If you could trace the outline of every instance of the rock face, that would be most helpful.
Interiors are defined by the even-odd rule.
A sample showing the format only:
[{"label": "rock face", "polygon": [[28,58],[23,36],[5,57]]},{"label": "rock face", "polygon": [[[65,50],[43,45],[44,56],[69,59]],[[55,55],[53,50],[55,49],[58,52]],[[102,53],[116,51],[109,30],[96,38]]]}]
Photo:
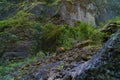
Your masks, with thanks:
[{"label": "rock face", "polygon": [[120,24],[119,24],[115,22],[111,22],[107,24],[100,30],[100,31],[106,34],[106,36],[104,36],[103,41],[104,42],[105,42],[109,39],[111,35],[117,31],[120,27]]},{"label": "rock face", "polygon": [[75,1],[73,2],[62,0],[60,10],[60,14],[63,20],[65,20],[67,24],[72,25],[75,23],[73,22],[77,20],[78,21],[83,21],[89,23],[93,23],[91,24],[96,25],[95,20],[95,16],[96,12],[95,11],[95,6],[94,8],[93,4],[89,3],[86,3],[86,1],[78,2],[80,1]]},{"label": "rock face", "polygon": [[57,17],[61,17],[58,19],[54,21],[56,21],[65,23],[69,25],[74,25],[75,23],[75,21],[83,21],[87,23],[90,23],[96,26],[98,26],[101,22],[105,22],[107,20],[115,18],[118,14],[117,12],[119,12],[116,10],[120,9],[119,6],[120,1],[116,0],[115,1],[111,0],[112,1],[107,0],[103,1],[95,0],[88,1],[88,0],[61,0],[61,1],[57,6],[51,5],[53,6],[44,6],[40,3],[39,2],[34,5],[30,10],[30,12],[34,14],[34,15],[38,17],[43,18],[42,16],[45,16],[47,18],[53,18],[55,15],[55,19],[57,14]]},{"label": "rock face", "polygon": [[[67,24],[72,25],[74,24],[74,21],[83,21],[87,23],[91,23],[96,26],[99,25],[99,22],[104,22],[109,19],[111,19],[115,17],[117,15],[115,11],[117,10],[115,9],[111,9],[112,6],[113,8],[112,2],[114,1],[110,2],[112,1],[107,1],[107,3],[103,1],[99,1],[97,0],[93,1],[83,0],[85,1],[81,0],[76,0],[72,1],[62,0],[61,4],[60,11],[61,18],[65,21],[66,21]],[[118,8],[117,5],[118,6],[115,2],[114,5],[115,3],[117,8]],[[115,0],[118,2],[120,1]]]},{"label": "rock face", "polygon": [[69,75],[66,76],[65,75],[64,80],[68,80],[67,78],[72,78],[70,79],[69,80],[119,80],[120,78],[119,74],[120,76],[120,61],[119,63],[120,59],[120,30],[118,30],[114,35],[113,37],[109,39],[99,51],[88,61],[76,67],[69,72]]},{"label": "rock face", "polygon": [[[54,16],[57,12],[58,7],[56,6],[49,6],[51,7],[47,6],[46,6],[42,4],[39,2],[37,3],[33,6],[32,7],[29,11],[30,13],[34,14],[35,18],[42,18],[40,19],[45,18],[50,18]],[[49,14],[48,15],[48,13],[49,13]]]},{"label": "rock face", "polygon": [[38,41],[37,41],[39,37],[38,34],[39,36],[39,32],[38,30],[34,28],[33,30],[33,28],[29,26],[30,27],[26,27],[22,28],[24,27],[21,28],[21,26],[19,27],[10,26],[12,27],[8,29],[9,28],[4,28],[6,29],[2,32],[0,32],[0,64],[4,64],[4,62],[8,62],[10,60],[14,58],[18,58],[19,57],[23,59],[27,57],[29,55],[36,53],[38,47],[37,44],[38,46]]},{"label": "rock face", "polygon": [[[112,1],[114,0],[109,1],[107,0],[103,1],[96,0],[92,1],[84,0],[85,1],[81,0],[61,0],[61,3],[55,6],[56,5],[50,6],[49,6],[41,4],[41,2],[38,2],[33,5],[32,6],[32,2],[29,2],[29,4],[26,4],[21,8],[20,9],[24,10],[25,8],[25,11],[33,13],[35,17],[36,19],[36,17],[41,19],[46,18],[52,18],[57,15],[59,15],[60,22],[62,21],[69,25],[73,25],[75,21],[83,21],[87,23],[91,23],[96,26],[97,25],[99,25],[99,22],[105,22],[106,20],[114,18],[116,15],[117,17],[117,13],[118,11],[116,10],[120,9],[119,6],[120,1],[118,0]],[[0,14],[0,16],[1,14],[0,19],[4,19],[15,14],[16,14],[17,11],[19,11],[19,7],[17,3],[17,5],[12,3],[11,2],[10,8],[8,4],[0,3],[0,12],[1,10]],[[20,2],[17,2],[22,4],[21,0]],[[106,3],[105,1],[106,1],[108,2]],[[6,6],[6,8],[3,7]],[[58,18],[57,20],[59,21]]]}]

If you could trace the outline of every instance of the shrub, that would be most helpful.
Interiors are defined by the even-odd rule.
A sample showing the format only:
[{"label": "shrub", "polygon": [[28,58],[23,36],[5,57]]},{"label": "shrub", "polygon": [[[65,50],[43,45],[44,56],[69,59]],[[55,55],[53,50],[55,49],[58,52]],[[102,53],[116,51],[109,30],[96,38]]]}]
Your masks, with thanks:
[{"label": "shrub", "polygon": [[87,24],[83,22],[81,23],[80,23],[79,27],[78,25],[80,33],[78,39],[81,41],[89,39],[93,41],[94,41],[95,44],[99,43],[99,41],[100,43],[103,38],[103,35],[105,34],[102,33],[93,26],[91,24]]},{"label": "shrub", "polygon": [[13,18],[16,22],[15,25],[13,23],[13,26],[24,26],[29,26],[34,24],[34,20],[33,19],[29,19],[33,17],[33,16],[31,13],[27,13],[23,11],[19,11]]},{"label": "shrub", "polygon": [[41,39],[41,48],[46,51],[47,50],[52,51],[53,49],[54,51],[57,45],[57,41],[59,34],[60,30],[61,32],[62,27],[59,27],[53,24],[47,24],[45,25],[44,26],[42,30],[43,30],[43,31]]},{"label": "shrub", "polygon": [[72,27],[62,25],[63,29],[60,31],[58,41],[57,39],[58,43],[58,46],[56,47],[65,47],[63,48],[68,49],[72,47],[74,39],[74,33],[75,29]]},{"label": "shrub", "polygon": [[43,32],[41,40],[41,48],[46,51],[46,50],[49,51],[54,51],[59,47],[65,47],[63,48],[68,49],[72,47],[74,43],[74,40],[82,41],[87,40],[88,40],[88,39],[93,41],[95,45],[96,44],[97,44],[101,42],[103,35],[103,34],[96,29],[95,28],[95,27],[89,24],[87,24],[83,22],[82,22],[78,25],[80,26],[74,27],[67,26],[65,25],[61,25],[47,24],[43,26]]}]

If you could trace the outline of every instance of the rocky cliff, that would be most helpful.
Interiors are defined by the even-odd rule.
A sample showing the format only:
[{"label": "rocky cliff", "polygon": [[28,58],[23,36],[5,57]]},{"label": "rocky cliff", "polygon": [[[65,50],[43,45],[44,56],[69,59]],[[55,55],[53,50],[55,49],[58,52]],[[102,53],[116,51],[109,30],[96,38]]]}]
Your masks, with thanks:
[{"label": "rocky cliff", "polygon": [[29,64],[24,65],[22,68],[20,68],[18,73],[16,77],[15,76],[15,80],[27,80],[31,79],[36,80],[72,80],[119,80],[120,78],[120,62],[119,64],[120,58],[120,30],[118,30],[102,47],[90,60],[88,56],[90,56],[92,51],[94,52],[96,48],[91,49],[79,48],[75,48],[71,50],[65,52],[55,57],[53,56],[43,61],[39,61]]},{"label": "rocky cliff", "polygon": [[0,15],[1,13],[0,19],[3,19],[10,16],[14,14],[16,14],[16,12],[20,10],[24,10],[24,11],[33,13],[35,16],[36,17],[41,19],[45,18],[49,18],[45,20],[47,20],[54,17],[54,16],[59,15],[57,20],[54,20],[60,22],[65,21],[63,22],[69,25],[73,25],[75,21],[83,21],[87,23],[91,23],[96,26],[100,24],[98,23],[104,22],[109,19],[113,19],[114,17],[118,15],[119,11],[118,12],[119,6],[120,1],[116,0],[115,1],[111,0],[104,0],[100,1],[96,0],[90,1],[84,0],[57,0],[56,3],[50,3],[46,5],[45,5],[43,1],[37,1],[39,2],[33,1],[24,1],[24,0],[16,3],[14,1],[6,4],[3,2],[4,3],[0,3],[1,4],[0,9],[1,10]]},{"label": "rocky cliff", "polygon": [[[120,1],[116,0],[100,0],[102,1],[96,0],[39,0],[15,0],[17,1],[9,0],[1,0],[0,3],[0,80],[119,80],[120,70],[119,64],[120,58],[120,30],[118,30],[120,27],[120,20],[106,24],[103,29],[96,29],[95,26],[99,25],[100,22],[105,22],[105,21],[113,18],[119,14],[119,10],[119,6]],[[100,50],[96,54],[96,52],[101,46],[102,42],[106,42]],[[94,25],[92,25],[85,23],[90,23]]]},{"label": "rocky cliff", "polygon": [[[72,1],[62,0],[60,8],[60,14],[63,20],[65,20],[67,24],[72,25],[73,25],[75,21],[83,21],[88,23],[92,23],[92,24],[97,26],[97,24],[98,26],[100,22],[104,22],[109,19],[113,19],[116,15],[117,17],[117,8],[119,8],[118,5],[119,1],[115,0],[117,1],[107,1],[108,0],[104,1],[100,1],[96,0],[91,1],[83,0],[85,1],[81,0],[74,0]],[[112,2],[114,2],[114,4],[113,6],[113,4]],[[116,5],[115,7],[114,5]]]}]

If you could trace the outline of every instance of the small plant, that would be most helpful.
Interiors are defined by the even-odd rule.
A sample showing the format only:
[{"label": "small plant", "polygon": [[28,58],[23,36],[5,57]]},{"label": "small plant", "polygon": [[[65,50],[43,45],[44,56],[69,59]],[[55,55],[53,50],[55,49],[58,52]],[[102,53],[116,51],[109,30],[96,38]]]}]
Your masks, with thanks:
[{"label": "small plant", "polygon": [[63,63],[65,62],[61,62],[59,66],[58,67],[59,69],[63,69],[65,64]]},{"label": "small plant", "polygon": [[36,56],[37,57],[41,59],[45,58],[46,57],[45,53],[44,53],[40,51],[40,52],[37,53]]},{"label": "small plant", "polygon": [[55,50],[57,46],[57,40],[59,36],[59,34],[62,29],[62,27],[59,27],[53,24],[47,24],[45,25],[44,25],[42,29],[43,31],[41,38],[41,48],[46,51],[55,51]]}]

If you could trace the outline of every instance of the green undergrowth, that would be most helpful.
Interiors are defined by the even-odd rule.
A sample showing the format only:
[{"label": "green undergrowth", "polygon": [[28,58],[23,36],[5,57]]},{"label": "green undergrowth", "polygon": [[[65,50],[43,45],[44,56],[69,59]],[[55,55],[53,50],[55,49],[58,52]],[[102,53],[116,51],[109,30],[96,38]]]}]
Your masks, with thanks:
[{"label": "green undergrowth", "polygon": [[14,68],[18,68],[26,64],[28,64],[32,62],[34,62],[38,60],[43,59],[46,57],[45,53],[41,52],[39,52],[34,56],[30,56],[27,58],[23,60],[22,58],[21,60],[17,62],[16,60],[11,60],[8,64],[7,61],[5,65],[4,63],[1,67],[0,65],[0,76],[3,76],[9,73],[12,74],[11,72],[14,70],[16,69]]},{"label": "green undergrowth", "polygon": [[93,42],[93,44],[100,44],[102,40],[103,36],[103,33],[99,32],[95,27],[89,24],[87,24],[83,22],[81,22],[78,26],[74,27],[65,25],[56,25],[49,23],[51,24],[47,24],[43,26],[43,32],[41,40],[41,48],[44,50],[52,51],[56,50],[59,47],[64,47],[65,49],[69,49],[74,45],[74,41],[76,40],[80,42],[86,40],[92,40]]}]

